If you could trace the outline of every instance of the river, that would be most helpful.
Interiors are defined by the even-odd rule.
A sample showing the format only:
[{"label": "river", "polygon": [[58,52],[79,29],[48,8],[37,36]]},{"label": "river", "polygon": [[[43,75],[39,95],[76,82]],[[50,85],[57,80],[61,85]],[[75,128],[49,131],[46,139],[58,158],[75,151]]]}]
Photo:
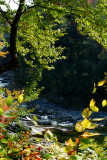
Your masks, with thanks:
[{"label": "river", "polygon": [[[31,124],[29,124],[29,120],[25,117],[23,120],[23,124],[28,127],[30,126],[33,129],[32,133],[33,136],[34,134],[33,130],[37,130],[39,132],[45,131],[45,130],[49,129],[56,133],[61,134],[64,136],[70,136],[75,134],[75,126],[76,122],[80,121],[83,119],[82,116],[82,110],[84,110],[80,108],[78,109],[72,108],[74,109],[66,109],[62,107],[52,103],[47,100],[42,98],[43,99],[38,99],[31,102],[25,103],[21,106],[27,107],[28,109],[35,108],[35,111],[31,114],[29,118],[32,118],[34,114],[38,119],[37,122],[38,122],[38,126],[31,126]],[[14,72],[8,71],[10,72],[6,72],[0,75],[0,85],[1,87],[5,87],[9,85],[10,80],[14,80]],[[98,122],[99,126],[98,125],[97,131],[101,133],[102,135],[107,136],[107,119],[103,120],[105,121]],[[107,111],[101,111],[97,114],[97,118],[103,118],[107,117]],[[94,116],[94,115],[95,114],[91,115]]]}]

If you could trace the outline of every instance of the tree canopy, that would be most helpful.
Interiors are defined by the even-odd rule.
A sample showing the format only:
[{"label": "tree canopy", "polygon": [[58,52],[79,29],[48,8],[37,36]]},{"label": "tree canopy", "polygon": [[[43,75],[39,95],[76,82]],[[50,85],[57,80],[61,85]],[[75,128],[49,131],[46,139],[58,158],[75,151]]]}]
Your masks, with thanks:
[{"label": "tree canopy", "polygon": [[[75,0],[71,1],[67,0],[61,0],[57,1],[53,0],[32,0],[28,4],[26,0],[21,0],[13,1],[17,4],[18,8],[17,10],[12,10],[10,3],[11,1],[2,0],[0,3],[0,15],[1,33],[8,32],[10,33],[10,39],[9,43],[10,47],[10,52],[12,59],[17,60],[17,53],[24,57],[25,61],[33,67],[37,66],[38,63],[41,65],[46,68],[49,68],[49,64],[53,63],[57,59],[61,58],[60,56],[62,49],[61,47],[55,47],[55,41],[57,41],[59,37],[63,36],[65,30],[58,25],[65,21],[64,16],[67,14],[72,14],[75,18],[78,24],[78,28],[83,34],[87,33],[107,48],[107,44],[106,21],[107,12],[106,11],[107,5],[106,0],[94,1],[97,3],[92,3],[92,1],[82,0]],[[30,51],[30,57],[27,59],[26,57]],[[34,62],[37,63],[35,66]]]},{"label": "tree canopy", "polygon": [[[57,0],[59,1],[53,0],[32,0],[28,2],[27,0],[13,0],[17,5],[17,9],[12,9],[10,5],[11,0],[10,1],[4,0],[0,0],[0,34],[2,40],[3,38],[5,45],[9,46],[9,52],[11,56],[11,60],[8,62],[3,64],[0,68],[0,73],[1,73],[19,66],[19,56],[23,57],[24,61],[38,72],[44,68],[51,69],[53,68],[53,64],[56,60],[65,58],[64,56],[60,56],[64,48],[56,45],[56,41],[62,36],[66,33],[66,28],[63,27],[63,23],[66,23],[66,15],[71,15],[75,18],[75,22],[76,22],[78,26],[78,30],[83,34],[87,34],[100,43],[107,49],[107,37],[106,26],[107,20],[106,22],[107,12],[107,5],[106,0],[93,0],[95,1],[87,0]],[[4,36],[4,32],[5,33],[9,34],[9,39],[7,44]]]}]

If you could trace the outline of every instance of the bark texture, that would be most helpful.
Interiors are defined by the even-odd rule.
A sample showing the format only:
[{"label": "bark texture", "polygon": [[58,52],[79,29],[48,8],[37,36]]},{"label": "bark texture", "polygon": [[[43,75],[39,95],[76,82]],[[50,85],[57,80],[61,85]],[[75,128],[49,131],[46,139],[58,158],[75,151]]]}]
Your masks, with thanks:
[{"label": "bark texture", "polygon": [[24,6],[25,0],[20,0],[20,2],[19,7],[13,20],[10,24],[10,22],[5,15],[4,17],[8,23],[8,20],[11,27],[10,38],[10,51],[9,51],[11,56],[11,60],[9,62],[5,63],[1,66],[0,67],[0,73],[2,73],[15,68],[19,66],[19,62],[17,52],[17,45],[16,47],[17,43],[16,45],[17,37],[18,23],[19,23],[21,15],[22,15]]}]

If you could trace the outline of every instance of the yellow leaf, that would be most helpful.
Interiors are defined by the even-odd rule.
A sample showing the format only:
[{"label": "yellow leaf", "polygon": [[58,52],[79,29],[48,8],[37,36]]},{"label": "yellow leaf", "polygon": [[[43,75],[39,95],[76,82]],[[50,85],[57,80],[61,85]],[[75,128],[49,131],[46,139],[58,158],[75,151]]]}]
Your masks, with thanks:
[{"label": "yellow leaf", "polygon": [[55,150],[53,151],[57,153],[60,152],[61,147],[59,142],[55,142],[54,144],[53,142],[52,149]]},{"label": "yellow leaf", "polygon": [[77,132],[81,132],[85,130],[85,129],[82,124],[82,122],[78,122],[77,124],[76,122],[75,129]]},{"label": "yellow leaf", "polygon": [[98,112],[99,110],[99,108],[95,106],[95,102],[96,103],[94,99],[93,98],[90,102],[90,106],[89,104],[91,110],[94,112]]},{"label": "yellow leaf", "polygon": [[19,103],[22,103],[24,94],[20,94],[22,95],[19,95],[18,100]]},{"label": "yellow leaf", "polygon": [[75,146],[76,144],[77,143],[73,142],[71,138],[67,141],[65,141],[66,146]]},{"label": "yellow leaf", "polygon": [[88,129],[94,129],[99,125],[92,123],[91,124],[91,125],[86,128]]},{"label": "yellow leaf", "polygon": [[98,82],[98,86],[103,86],[105,82],[105,80]]},{"label": "yellow leaf", "polygon": [[91,122],[87,119],[85,118],[82,122],[83,127],[86,128],[90,126],[91,124]]},{"label": "yellow leaf", "polygon": [[94,99],[93,98],[90,102],[90,105],[89,105],[91,109],[95,104],[96,103]]},{"label": "yellow leaf", "polygon": [[91,114],[93,112],[89,111],[89,108],[87,108],[83,110],[82,114],[83,118],[88,118]]},{"label": "yellow leaf", "polygon": [[99,133],[95,133],[85,132],[81,135],[82,138],[93,137],[91,136],[101,135]]},{"label": "yellow leaf", "polygon": [[53,133],[52,132],[48,130],[48,131],[45,132],[44,136],[47,141],[53,141],[54,137]]},{"label": "yellow leaf", "polygon": [[2,57],[6,57],[6,55],[10,52],[7,51],[5,52],[0,52],[0,56]]},{"label": "yellow leaf", "polygon": [[64,147],[63,150],[66,154],[68,151],[67,152],[66,147]]},{"label": "yellow leaf", "polygon": [[105,118],[96,118],[92,119],[92,121],[101,121],[107,119]]},{"label": "yellow leaf", "polygon": [[95,106],[94,106],[90,109],[94,112],[98,112],[99,110],[99,108]]},{"label": "yellow leaf", "polygon": [[102,103],[102,107],[103,107],[107,106],[107,100],[103,100]]}]

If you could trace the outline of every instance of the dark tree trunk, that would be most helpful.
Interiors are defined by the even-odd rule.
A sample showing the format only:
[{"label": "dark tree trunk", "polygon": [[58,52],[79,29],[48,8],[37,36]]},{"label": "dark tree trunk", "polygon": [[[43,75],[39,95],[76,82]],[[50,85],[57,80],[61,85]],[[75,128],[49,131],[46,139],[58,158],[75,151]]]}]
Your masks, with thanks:
[{"label": "dark tree trunk", "polygon": [[19,66],[19,62],[17,52],[17,45],[16,47],[17,43],[16,45],[17,35],[18,25],[20,18],[22,14],[25,1],[26,0],[20,0],[20,2],[19,7],[12,23],[11,24],[10,42],[10,51],[9,51],[11,56],[11,60],[10,61],[6,63],[1,66],[0,67],[0,73],[2,73],[9,70],[13,69]]}]

